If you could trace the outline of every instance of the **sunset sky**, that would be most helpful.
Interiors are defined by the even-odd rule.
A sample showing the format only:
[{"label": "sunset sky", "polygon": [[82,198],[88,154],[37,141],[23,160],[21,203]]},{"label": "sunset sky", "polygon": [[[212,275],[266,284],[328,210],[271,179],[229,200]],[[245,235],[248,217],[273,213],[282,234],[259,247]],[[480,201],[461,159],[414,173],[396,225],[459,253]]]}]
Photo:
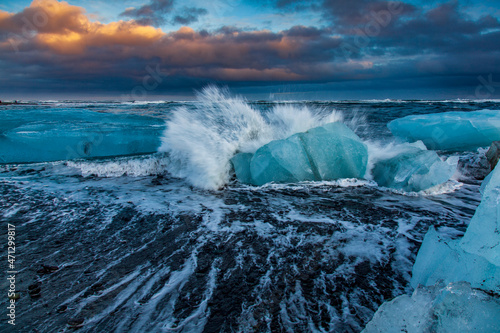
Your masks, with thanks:
[{"label": "sunset sky", "polygon": [[500,2],[496,0],[476,1],[416,1],[395,2],[362,0],[326,0],[310,1],[276,0],[259,1],[241,0],[180,1],[176,0],[71,0],[67,2],[54,0],[3,0],[0,5],[0,98],[18,98],[113,96],[129,95],[135,99],[151,99],[164,96],[185,96],[209,83],[227,85],[238,92],[251,95],[288,94],[295,97],[348,99],[387,98],[480,98],[500,96]]}]

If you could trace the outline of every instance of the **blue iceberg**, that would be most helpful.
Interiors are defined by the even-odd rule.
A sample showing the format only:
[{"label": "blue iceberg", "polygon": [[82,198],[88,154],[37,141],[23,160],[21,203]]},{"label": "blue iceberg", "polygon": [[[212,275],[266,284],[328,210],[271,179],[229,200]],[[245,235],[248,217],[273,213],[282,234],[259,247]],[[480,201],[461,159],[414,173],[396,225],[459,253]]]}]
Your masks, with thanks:
[{"label": "blue iceberg", "polygon": [[272,182],[286,183],[304,181],[334,180],[341,178],[362,178],[366,171],[368,152],[366,146],[355,133],[342,123],[336,122],[320,126],[303,133],[298,133],[286,139],[272,141],[258,149],[252,157],[246,153],[237,154],[231,160],[237,177],[241,182],[256,185],[261,185]]},{"label": "blue iceberg", "polygon": [[258,149],[252,158],[250,164],[250,171],[252,178],[253,185],[262,185],[269,182],[288,183],[303,181],[308,181],[316,180],[305,148],[296,134],[288,139],[273,141]]},{"label": "blue iceberg", "polygon": [[[482,199],[460,243],[461,248],[466,252],[480,256],[484,258],[496,266],[500,266],[500,173],[500,167],[498,164],[495,168],[484,181],[481,189],[482,193]],[[500,285],[500,279],[497,279],[497,285]]]},{"label": "blue iceberg", "polygon": [[460,239],[453,240],[444,238],[439,236],[435,229],[431,227],[425,236],[412,271],[411,286],[417,289],[418,285],[431,286],[442,280],[446,284],[458,281],[467,281],[474,288],[491,291],[500,294],[500,267],[491,263],[483,257],[479,255],[466,252],[460,245]]},{"label": "blue iceberg", "polygon": [[0,117],[0,163],[20,163],[41,162],[126,155],[142,154],[155,152],[160,144],[160,137],[164,127],[164,121],[156,118],[134,115],[102,113],[85,110],[51,109],[33,110],[5,110]]},{"label": "blue iceberg", "polygon": [[423,150],[416,147],[408,147],[406,150],[390,158],[381,160],[377,162],[372,170],[372,176],[378,185],[406,191],[413,191],[417,192],[445,182],[453,175],[456,170],[458,158],[450,158],[445,161],[441,160],[437,153],[433,151]]},{"label": "blue iceberg", "polygon": [[500,226],[499,222],[500,182],[500,168],[498,164],[484,181],[481,188],[482,199],[463,237],[456,239],[446,239],[438,234],[432,226],[426,234],[413,267],[411,285],[416,289],[412,296],[403,295],[383,304],[377,311],[372,320],[367,325],[364,332],[398,332],[402,331],[425,332],[460,332],[464,331],[487,332],[500,332],[500,256]]},{"label": "blue iceberg", "polygon": [[451,112],[423,115],[413,115],[391,121],[387,126],[395,136],[403,138],[411,142],[420,140],[425,144],[428,149],[437,150],[448,150],[452,151],[465,150],[474,150],[480,147],[485,147],[490,145],[494,141],[500,140],[500,111],[492,110],[480,110],[482,111],[464,112]]},{"label": "blue iceberg", "polygon": [[446,240],[438,236],[432,227],[426,235],[417,256],[413,271],[412,285],[415,287],[419,284],[427,285],[432,284],[439,280],[450,282],[457,281],[467,281],[474,287],[491,291],[500,294],[500,207],[500,168],[498,165],[483,182],[482,191],[482,199],[463,237],[455,240]]}]

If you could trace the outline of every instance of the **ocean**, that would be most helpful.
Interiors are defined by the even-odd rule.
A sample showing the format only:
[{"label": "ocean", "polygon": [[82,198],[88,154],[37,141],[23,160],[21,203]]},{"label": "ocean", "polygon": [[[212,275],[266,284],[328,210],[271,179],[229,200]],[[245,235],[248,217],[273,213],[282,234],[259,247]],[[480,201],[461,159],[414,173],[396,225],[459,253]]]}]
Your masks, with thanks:
[{"label": "ocean", "polygon": [[[253,101],[231,96],[226,92],[214,89],[203,93],[194,101],[34,101],[27,104],[0,105],[0,220],[6,235],[8,224],[15,226],[15,256],[16,290],[21,295],[16,304],[16,327],[19,332],[57,332],[80,327],[79,332],[360,332],[383,302],[410,291],[411,270],[423,237],[431,225],[450,238],[462,236],[480,200],[479,185],[489,171],[484,148],[476,151],[438,152],[442,158],[459,157],[458,169],[451,180],[423,192],[406,192],[378,186],[367,171],[366,178],[256,186],[242,184],[233,175],[229,159],[237,152],[253,152],[262,145],[331,121],[343,121],[368,145],[370,160],[388,152],[398,143],[386,126],[389,121],[409,115],[451,111],[500,110],[500,101],[436,100],[302,101]],[[0,305],[5,309],[9,300],[3,296]]]}]

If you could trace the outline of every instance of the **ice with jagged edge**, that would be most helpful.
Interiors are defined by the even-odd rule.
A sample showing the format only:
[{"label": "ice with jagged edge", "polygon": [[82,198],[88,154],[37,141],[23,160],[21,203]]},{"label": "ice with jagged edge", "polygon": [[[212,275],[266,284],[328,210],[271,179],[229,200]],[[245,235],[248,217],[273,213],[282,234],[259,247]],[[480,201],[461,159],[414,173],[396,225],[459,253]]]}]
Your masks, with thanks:
[{"label": "ice with jagged edge", "polygon": [[372,319],[363,331],[365,333],[379,332],[390,333],[406,332],[410,333],[439,332],[482,332],[487,333],[500,331],[500,300],[482,291],[472,288],[468,282],[458,282],[445,285],[441,283],[429,287],[419,286],[411,296],[403,295],[383,304],[377,311]]},{"label": "ice with jagged edge", "polygon": [[372,176],[378,185],[392,188],[409,192],[416,192],[425,190],[448,181],[455,173],[458,161],[458,157],[451,157],[443,162],[436,152],[423,149],[407,144],[398,146],[399,152],[388,158],[382,159],[376,162],[372,170]]},{"label": "ice with jagged edge", "polygon": [[[481,189],[482,195],[482,199],[469,225],[465,234],[460,243],[461,248],[467,252],[473,254],[483,257],[491,263],[500,267],[500,207],[499,203],[500,199],[500,165],[497,165],[494,169],[483,182]],[[500,279],[498,279],[496,284],[500,286]]]},{"label": "ice with jagged edge", "polygon": [[306,181],[334,180],[342,178],[363,178],[366,171],[368,156],[368,151],[366,146],[356,134],[341,122],[335,122],[314,128],[302,133],[295,134],[285,139],[272,141],[258,149],[255,154],[241,153],[234,156],[231,160],[237,176],[241,182],[257,185],[262,185],[270,182],[287,183]]},{"label": "ice with jagged edge", "polygon": [[[405,330],[409,332],[452,332],[457,331],[500,332],[500,300],[498,296],[500,292],[500,229],[499,220],[500,178],[500,164],[484,180],[481,188],[482,199],[463,237],[456,239],[447,239],[439,235],[432,226],[427,233],[419,251],[412,272],[411,286],[416,288],[413,296],[403,295],[383,304],[366,327],[365,332],[388,332]],[[448,283],[444,289],[439,284]]]},{"label": "ice with jagged edge", "polygon": [[456,240],[447,240],[439,237],[435,230],[431,228],[425,237],[414,266],[412,282],[413,287],[419,284],[429,285],[440,279],[448,281],[468,281],[475,287],[481,288],[500,293],[500,221],[499,217],[500,183],[500,166],[497,166],[483,182],[482,191],[482,199],[463,237]]},{"label": "ice with jagged edge", "polygon": [[500,111],[496,110],[479,110],[481,111],[463,112],[450,112],[422,115],[413,115],[391,121],[387,126],[395,136],[411,141],[422,140],[428,149],[437,150],[449,150],[453,151],[466,150],[474,150],[480,147],[485,147],[490,145],[494,141],[500,140]]},{"label": "ice with jagged edge", "polygon": [[500,267],[491,263],[482,256],[464,251],[460,245],[460,239],[446,239],[438,234],[432,226],[425,236],[412,271],[411,286],[416,288],[420,285],[430,286],[440,281],[447,283],[459,281],[466,281],[470,283],[473,288],[478,288],[491,291],[500,294]]}]

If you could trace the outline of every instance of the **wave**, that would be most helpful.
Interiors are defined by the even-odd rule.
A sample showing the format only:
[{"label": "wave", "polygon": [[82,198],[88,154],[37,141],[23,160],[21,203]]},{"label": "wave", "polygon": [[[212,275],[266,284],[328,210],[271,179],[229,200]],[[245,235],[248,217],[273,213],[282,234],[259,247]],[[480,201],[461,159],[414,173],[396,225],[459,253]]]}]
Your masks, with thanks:
[{"label": "wave", "polygon": [[334,110],[328,111],[321,109],[314,109],[307,106],[281,105],[274,105],[269,112],[261,112],[254,108],[243,98],[230,96],[229,91],[212,86],[208,86],[196,95],[198,103],[194,103],[192,108],[180,107],[176,109],[167,124],[159,151],[168,153],[170,162],[166,169],[174,176],[184,178],[197,187],[208,189],[219,189],[230,181],[230,158],[237,152],[254,152],[259,148],[273,140],[283,139],[298,132],[304,132],[311,128],[342,120],[342,115]]}]

